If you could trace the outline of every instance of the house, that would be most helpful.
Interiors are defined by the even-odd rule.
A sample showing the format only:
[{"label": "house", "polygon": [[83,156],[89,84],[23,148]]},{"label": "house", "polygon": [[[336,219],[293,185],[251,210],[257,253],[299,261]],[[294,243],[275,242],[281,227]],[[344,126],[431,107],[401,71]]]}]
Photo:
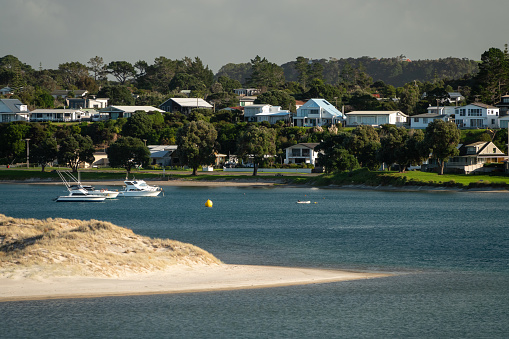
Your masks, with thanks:
[{"label": "house", "polygon": [[466,100],[465,99],[465,98],[461,93],[457,92],[448,92],[448,99],[445,99],[450,103],[457,103],[460,101]]},{"label": "house", "polygon": [[68,98],[70,93],[72,93],[74,94],[74,98],[81,98],[85,97],[88,93],[88,91],[86,90],[55,90],[50,93],[55,99],[60,98]]},{"label": "house", "polygon": [[296,109],[298,109],[306,103],[306,101],[298,100],[295,101]]},{"label": "house", "polygon": [[92,163],[92,167],[108,167],[109,165],[109,161],[108,156],[106,152],[102,151],[103,152],[94,152],[93,154],[94,158],[94,162]]},{"label": "house", "polygon": [[255,96],[261,93],[260,89],[248,88],[245,89],[243,88],[239,89],[234,89],[234,93],[239,96]]},{"label": "house", "polygon": [[509,115],[506,115],[502,117],[499,117],[499,127],[503,129],[508,129],[509,127]]},{"label": "house", "polygon": [[318,157],[318,153],[313,149],[320,144],[318,143],[300,143],[289,147],[285,149],[286,155],[284,162],[286,164],[299,164],[303,163],[315,165]]},{"label": "house", "polygon": [[465,106],[455,107],[455,121],[458,128],[498,128],[499,108],[497,107],[481,103],[473,103]]},{"label": "house", "polygon": [[454,115],[455,113],[455,108],[457,108],[457,106],[431,106],[431,105],[427,107],[427,113],[433,113],[437,114],[446,115],[450,117]]},{"label": "house", "polygon": [[374,127],[379,127],[384,124],[392,124],[400,127],[406,125],[408,116],[400,111],[353,111],[346,114],[347,119],[346,126],[370,125]]},{"label": "house", "polygon": [[30,112],[30,121],[35,122],[72,122],[81,121],[82,117],[86,117],[87,114],[78,109],[37,109]]},{"label": "house", "polygon": [[505,95],[501,97],[501,101],[494,105],[499,108],[499,110],[500,116],[504,116],[509,115],[508,113],[509,109],[509,95]]},{"label": "house", "polygon": [[29,121],[29,113],[27,105],[23,104],[20,100],[16,99],[0,99],[0,122],[6,123],[16,121]]},{"label": "house", "polygon": [[423,129],[427,127],[429,123],[435,120],[438,120],[449,121],[449,116],[448,116],[444,114],[428,113],[423,113],[425,114],[412,115],[414,116],[409,117],[410,123],[410,128],[413,129]]},{"label": "house", "polygon": [[213,109],[213,106],[204,100],[200,98],[170,98],[158,107],[166,112],[179,112],[187,115],[190,114],[193,109],[200,108]]},{"label": "house", "polygon": [[1,89],[0,90],[0,95],[7,96],[13,95],[14,94],[14,90],[11,88],[7,86]]},{"label": "house", "polygon": [[292,118],[295,126],[309,127],[329,125],[334,125],[343,121],[344,121],[344,117],[341,111],[324,99],[311,99],[297,109],[297,114]]},{"label": "house", "polygon": [[135,114],[134,113],[138,111],[151,112],[157,112],[164,113],[165,111],[152,106],[110,106],[99,110],[100,113],[108,113],[110,120],[115,120],[119,118],[128,118]]},{"label": "house", "polygon": [[177,145],[149,145],[148,147],[150,152],[151,164],[154,165],[158,165],[162,167],[171,166],[178,164],[178,159],[176,156]]},{"label": "house", "polygon": [[267,121],[271,124],[273,124],[280,120],[290,121],[291,117],[291,112],[288,110],[281,110],[281,106],[274,106],[267,104],[258,104],[244,107],[244,120],[248,122],[260,122]]},{"label": "house", "polygon": [[[474,143],[458,146],[459,155],[452,158],[447,162],[445,163],[444,170],[451,172],[457,172],[467,174],[481,170],[486,163],[499,163],[507,160],[509,158],[492,142],[480,141]],[[430,167],[437,166],[434,161],[426,168],[430,169]]]},{"label": "house", "polygon": [[240,97],[239,98],[239,105],[243,107],[253,105],[257,97],[255,96],[242,96]]},{"label": "house", "polygon": [[108,98],[67,98],[67,104],[69,108],[80,109],[84,109],[88,108],[99,109],[106,108],[108,105]]}]

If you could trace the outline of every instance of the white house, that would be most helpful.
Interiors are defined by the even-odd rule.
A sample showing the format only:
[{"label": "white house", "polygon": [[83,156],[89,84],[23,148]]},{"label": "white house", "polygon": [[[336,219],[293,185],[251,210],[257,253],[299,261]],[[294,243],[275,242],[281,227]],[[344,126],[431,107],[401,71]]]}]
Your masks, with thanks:
[{"label": "white house", "polygon": [[170,98],[163,103],[158,107],[166,112],[179,112],[185,114],[190,114],[193,109],[201,108],[212,109],[213,107],[211,104],[200,98]]},{"label": "white house", "polygon": [[432,113],[444,115],[451,116],[455,114],[455,108],[458,108],[455,106],[428,106],[427,109],[427,113]]},{"label": "white house", "polygon": [[473,103],[465,106],[455,107],[455,122],[459,128],[498,128],[499,108],[497,107],[481,103]]},{"label": "white house", "polygon": [[176,151],[178,147],[177,145],[149,145],[148,147],[151,154],[150,156],[152,165],[159,165],[163,167],[173,165],[172,160]]},{"label": "white house", "polygon": [[24,104],[18,99],[0,99],[0,122],[25,121],[29,121],[29,115],[28,106]]},{"label": "white house", "polygon": [[138,111],[151,112],[155,112],[164,113],[165,111],[152,106],[110,106],[100,110],[100,113],[105,113],[109,114],[110,119],[115,120],[119,118],[128,118],[135,114],[134,113]]},{"label": "white house", "polygon": [[47,121],[56,122],[70,122],[81,121],[82,115],[84,118],[87,114],[78,109],[37,109],[30,112],[30,121],[35,122],[49,122]]},{"label": "white house", "polygon": [[379,127],[384,124],[392,124],[398,126],[402,126],[406,125],[408,116],[400,111],[354,111],[346,113],[347,121],[347,126],[370,125],[374,127]]},{"label": "white house", "polygon": [[499,127],[503,129],[505,129],[509,128],[509,115],[507,115],[503,117],[499,117]]},{"label": "white house", "polygon": [[60,98],[67,98],[69,97],[69,93],[73,93],[74,94],[74,98],[81,98],[85,97],[88,93],[88,91],[86,90],[55,90],[50,93],[55,99]]},{"label": "white house", "polygon": [[412,115],[414,116],[409,117],[410,123],[410,128],[413,129],[423,129],[427,127],[429,123],[433,121],[439,119],[437,120],[449,121],[449,116],[448,116],[444,114],[428,113],[423,113],[425,114]]},{"label": "white house", "polygon": [[271,125],[280,120],[289,120],[291,117],[291,112],[288,110],[281,110],[281,106],[274,106],[267,104],[257,104],[257,105],[244,106],[244,120],[248,122],[257,122],[268,121]]},{"label": "white house", "polygon": [[286,164],[299,164],[304,163],[309,164],[316,165],[316,161],[318,157],[318,152],[314,151],[314,148],[320,143],[300,143],[289,147],[285,149],[286,151],[286,156],[284,162]]},{"label": "white house", "polygon": [[255,96],[259,94],[260,94],[260,89],[250,88],[242,88],[240,89],[234,89],[234,93],[239,96]]},{"label": "white house", "polygon": [[324,99],[310,99],[297,109],[297,114],[293,118],[294,126],[312,127],[316,126],[333,125],[344,121],[344,117],[341,111]]},{"label": "white house", "polygon": [[69,108],[80,109],[91,108],[95,109],[99,109],[106,108],[108,105],[108,98],[67,98],[67,104]]}]

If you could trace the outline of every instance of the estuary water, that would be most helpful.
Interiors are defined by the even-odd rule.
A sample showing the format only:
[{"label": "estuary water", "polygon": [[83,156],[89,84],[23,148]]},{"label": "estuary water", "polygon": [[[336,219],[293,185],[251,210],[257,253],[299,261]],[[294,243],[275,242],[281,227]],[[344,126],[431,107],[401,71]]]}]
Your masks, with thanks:
[{"label": "estuary water", "polygon": [[[63,194],[63,186],[1,184],[0,189],[0,213],[17,218],[64,218],[105,220],[147,236],[173,239],[191,243],[209,251],[225,263],[309,267],[385,272],[396,272],[396,276],[377,279],[254,290],[212,292],[188,294],[29,301],[0,303],[0,338],[356,338],[431,337],[464,338],[506,338],[509,334],[509,215],[508,211],[509,192],[413,192],[275,187],[266,188],[212,187],[164,187],[164,196],[152,198],[121,198],[100,203],[55,203],[52,198]],[[213,201],[213,208],[204,207],[207,198]],[[296,204],[297,200],[310,200],[312,204]]]}]

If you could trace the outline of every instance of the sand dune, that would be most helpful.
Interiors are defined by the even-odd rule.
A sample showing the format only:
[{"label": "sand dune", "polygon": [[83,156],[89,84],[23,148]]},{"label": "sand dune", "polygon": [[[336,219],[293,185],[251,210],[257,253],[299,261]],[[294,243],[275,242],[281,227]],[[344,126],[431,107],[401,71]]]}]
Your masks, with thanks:
[{"label": "sand dune", "polygon": [[383,273],[368,273],[302,268],[235,265],[226,265],[209,253],[195,246],[168,239],[154,239],[134,234],[131,230],[96,220],[85,221],[64,219],[17,219],[0,215],[0,301],[84,297],[169,293],[200,292],[206,291],[257,288],[332,282],[359,279],[365,279],[388,276]]}]

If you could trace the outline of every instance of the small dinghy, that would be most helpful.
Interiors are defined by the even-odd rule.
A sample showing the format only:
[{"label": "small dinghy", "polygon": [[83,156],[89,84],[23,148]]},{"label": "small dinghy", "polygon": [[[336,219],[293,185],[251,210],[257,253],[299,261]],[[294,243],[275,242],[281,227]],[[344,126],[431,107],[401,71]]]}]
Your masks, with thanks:
[{"label": "small dinghy", "polygon": [[297,203],[300,204],[309,204],[312,202],[310,201],[304,201],[298,200]]}]

